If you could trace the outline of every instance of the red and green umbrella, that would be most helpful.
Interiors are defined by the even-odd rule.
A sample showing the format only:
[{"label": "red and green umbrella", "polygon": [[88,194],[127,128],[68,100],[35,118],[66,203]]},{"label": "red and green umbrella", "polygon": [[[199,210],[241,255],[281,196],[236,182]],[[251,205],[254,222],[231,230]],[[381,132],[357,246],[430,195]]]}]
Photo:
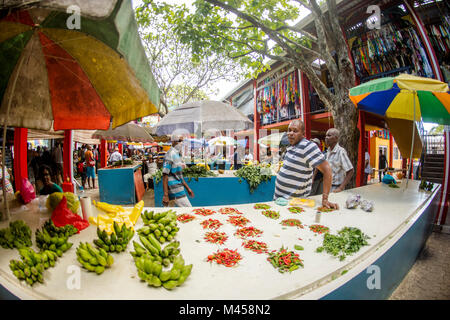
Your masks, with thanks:
[{"label": "red and green umbrella", "polygon": [[446,83],[433,79],[414,76],[406,74],[402,74],[396,77],[390,77],[373,80],[350,89],[349,95],[354,104],[361,110],[373,113],[390,118],[402,119],[429,122],[450,125],[450,98],[449,87]]},{"label": "red and green umbrella", "polygon": [[159,89],[152,74],[138,32],[130,0],[119,0],[77,1],[80,10],[79,27],[73,23],[77,17],[72,13],[66,13],[67,1],[55,0],[49,2],[39,3],[25,9],[0,11],[0,120],[3,125],[6,117],[8,126],[46,130],[50,130],[52,123],[55,130],[70,129],[109,129],[111,118],[113,128],[130,121],[157,112],[159,105]]}]

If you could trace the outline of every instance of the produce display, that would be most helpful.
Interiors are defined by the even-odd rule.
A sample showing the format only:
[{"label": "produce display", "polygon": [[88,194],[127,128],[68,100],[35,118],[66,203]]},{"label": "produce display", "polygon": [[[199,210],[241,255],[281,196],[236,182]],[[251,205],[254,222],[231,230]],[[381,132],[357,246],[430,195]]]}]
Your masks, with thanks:
[{"label": "produce display", "polygon": [[235,232],[235,234],[236,236],[241,238],[252,237],[258,237],[264,232],[254,227],[244,227],[239,229]]},{"label": "produce display", "polygon": [[210,209],[200,208],[196,209],[195,209],[192,211],[196,214],[204,216],[212,215],[212,214],[216,213],[216,212]]},{"label": "produce display", "polygon": [[294,226],[299,228],[303,228],[303,226],[300,220],[296,219],[286,219],[281,221],[281,225],[286,226]]},{"label": "produce display", "polygon": [[280,273],[291,272],[299,268],[300,266],[303,267],[303,262],[300,258],[298,254],[292,251],[289,251],[283,247],[278,250],[274,250],[268,253],[269,257],[267,259]]},{"label": "produce display", "polygon": [[78,196],[77,197],[74,193],[68,192],[54,192],[47,197],[46,204],[47,209],[51,212],[56,208],[64,196],[66,198],[67,202],[67,206],[69,210],[76,214],[77,214],[78,211],[80,207],[80,202]]},{"label": "produce display", "polygon": [[258,203],[256,204],[255,204],[253,208],[256,209],[268,209],[272,208],[269,206],[271,205]]},{"label": "produce display", "polygon": [[334,235],[329,233],[326,233],[323,240],[323,245],[315,250],[319,252],[325,251],[330,254],[334,256],[339,256],[339,260],[341,261],[345,259],[347,255],[352,254],[360,250],[361,247],[368,245],[367,240],[371,238],[364,234],[360,229],[352,227],[345,227],[338,231],[338,235]]},{"label": "produce display", "polygon": [[169,242],[173,240],[179,230],[177,226],[177,217],[176,212],[172,210],[168,210],[160,213],[154,213],[154,211],[146,211],[142,214],[142,218],[145,226],[138,230],[138,233],[142,236],[148,237],[151,236],[161,243]]},{"label": "produce display", "polygon": [[218,264],[223,265],[226,267],[232,267],[236,265],[241,259],[242,261],[242,256],[236,251],[238,250],[232,250],[227,248],[222,250],[218,250],[216,253],[212,254],[207,257],[207,262],[215,262]]},{"label": "produce display", "polygon": [[204,237],[205,241],[208,242],[218,244],[223,244],[228,238],[228,236],[223,232],[207,232]]},{"label": "produce display", "polygon": [[96,217],[92,216],[89,219],[90,224],[98,226],[102,231],[105,230],[109,236],[111,234],[114,232],[113,222],[117,222],[120,226],[124,223],[126,224],[127,228],[134,227],[134,226],[141,215],[144,205],[144,201],[142,200],[135,204],[135,206],[130,208],[119,205],[114,205],[103,202],[98,202],[93,199],[93,204],[100,210],[106,214],[100,214]]},{"label": "produce display", "polygon": [[19,253],[22,261],[16,260],[10,260],[9,266],[14,275],[20,280],[24,281],[31,286],[37,282],[44,283],[43,272],[44,270],[54,266],[56,261],[58,257],[54,252],[47,250],[42,251],[39,253],[35,252],[32,248],[19,248]]},{"label": "produce display", "polygon": [[337,209],[322,207],[323,206],[317,208],[318,213],[319,212],[322,212],[323,213],[335,211]]},{"label": "produce display", "polygon": [[419,186],[419,190],[432,191],[434,184],[432,182],[428,182],[424,180],[422,180]]},{"label": "produce display", "polygon": [[269,181],[271,179],[272,175],[270,171],[260,166],[255,166],[244,166],[237,170],[234,175],[240,178],[238,182],[242,182],[242,179],[244,179],[248,182],[251,194],[256,190],[260,183]]},{"label": "produce display", "polygon": [[183,223],[186,223],[191,221],[195,219],[195,216],[185,213],[183,214],[181,214],[177,216],[177,221],[179,221]]},{"label": "produce display", "polygon": [[220,226],[224,225],[218,220],[214,219],[207,219],[209,220],[204,220],[204,221],[200,223],[203,227],[203,229],[210,229],[217,230]]},{"label": "produce display", "polygon": [[280,215],[279,212],[272,210],[265,210],[261,212],[262,214],[263,215],[269,218],[274,219],[279,219]]},{"label": "produce display", "polygon": [[127,160],[121,160],[113,162],[109,167],[119,167],[129,165],[133,165],[133,160],[129,159],[125,159]]},{"label": "produce display", "polygon": [[289,207],[288,210],[289,212],[294,213],[301,213],[305,211],[303,208],[295,206],[291,206],[293,207]]},{"label": "produce display", "polygon": [[197,182],[199,177],[213,177],[217,176],[215,173],[207,169],[206,167],[202,166],[190,166],[192,167],[187,167],[183,169],[183,177],[188,180],[189,183],[193,177]]},{"label": "produce display", "polygon": [[154,180],[154,184],[156,185],[157,184],[161,181],[163,175],[162,173],[162,169],[158,169],[152,176]]},{"label": "produce display", "polygon": [[242,245],[243,247],[259,254],[268,252],[268,248],[266,243],[253,240],[247,240],[242,243]]},{"label": "produce display", "polygon": [[138,275],[142,282],[146,282],[149,286],[158,287],[163,286],[166,290],[171,290],[178,286],[182,285],[190,274],[192,269],[192,264],[186,266],[183,258],[180,254],[174,259],[172,268],[169,270],[163,270],[163,266],[161,262],[156,260],[152,255],[143,255],[135,258],[135,263],[138,271]]},{"label": "produce display", "polygon": [[63,227],[56,227],[51,219],[48,219],[44,224],[42,228],[35,233],[37,247],[43,250],[49,250],[55,252],[60,258],[63,253],[70,249],[72,247],[73,243],[68,242],[69,237],[77,233],[79,231],[75,227],[69,224]]},{"label": "produce display", "polygon": [[234,208],[222,208],[218,210],[219,213],[224,214],[243,214],[243,213]]},{"label": "produce display", "polygon": [[396,183],[392,182],[388,184],[389,187],[394,188],[400,188]]},{"label": "produce display", "polygon": [[322,225],[314,224],[315,225],[310,225],[309,228],[312,232],[321,234],[323,233],[327,233],[329,232],[329,228]]},{"label": "produce display", "polygon": [[97,227],[97,234],[98,238],[93,241],[95,245],[99,248],[101,248],[107,252],[115,252],[119,253],[126,250],[129,242],[134,236],[134,231],[131,227],[127,228],[124,222],[120,228],[119,224],[115,221],[113,223],[114,232],[109,235],[106,231],[101,229]]},{"label": "produce display", "polygon": [[139,257],[146,256],[151,256],[153,260],[160,262],[164,267],[168,267],[175,259],[180,253],[179,247],[180,243],[179,241],[173,241],[168,244],[163,248],[161,246],[159,242],[151,235],[148,237],[141,235],[139,238],[142,244],[143,245],[133,240],[134,251],[130,252],[135,259]]},{"label": "produce display", "polygon": [[251,221],[243,216],[229,216],[228,220],[226,220],[232,224],[232,225],[240,227],[244,227],[246,224],[250,222]]},{"label": "produce display", "polygon": [[32,232],[28,226],[23,220],[18,220],[9,223],[9,228],[0,229],[0,246],[6,249],[8,249],[29,247],[33,244],[31,238]]},{"label": "produce display", "polygon": [[91,244],[87,242],[85,243],[81,242],[76,250],[77,260],[85,269],[91,272],[94,272],[99,275],[105,271],[105,268],[110,268],[114,261],[113,257],[109,254],[102,248],[94,248]]}]

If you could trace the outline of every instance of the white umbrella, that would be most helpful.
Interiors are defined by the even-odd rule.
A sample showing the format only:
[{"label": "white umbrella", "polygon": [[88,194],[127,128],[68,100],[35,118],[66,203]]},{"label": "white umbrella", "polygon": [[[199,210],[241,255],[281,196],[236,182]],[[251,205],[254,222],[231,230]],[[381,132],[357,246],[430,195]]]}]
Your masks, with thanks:
[{"label": "white umbrella", "polygon": [[289,145],[286,132],[277,132],[261,138],[258,140],[258,144],[263,145],[266,147],[271,146],[275,146],[277,147],[284,144]]},{"label": "white umbrella", "polygon": [[229,130],[244,130],[252,127],[252,122],[238,109],[228,104],[217,101],[206,100],[190,102],[183,105],[168,113],[156,126],[156,135],[169,135],[177,131],[186,131],[189,133],[204,132],[212,130],[218,131]]}]

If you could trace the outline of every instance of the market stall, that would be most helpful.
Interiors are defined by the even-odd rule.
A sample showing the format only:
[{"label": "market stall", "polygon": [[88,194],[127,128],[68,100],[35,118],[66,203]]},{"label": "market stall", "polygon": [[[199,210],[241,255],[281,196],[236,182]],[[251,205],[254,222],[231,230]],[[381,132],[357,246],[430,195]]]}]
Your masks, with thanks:
[{"label": "market stall", "polygon": [[145,192],[142,175],[142,165],[135,162],[130,163],[132,164],[124,165],[119,165],[102,168],[97,170],[100,200],[100,201],[115,204],[134,204],[138,202],[142,199]]},{"label": "market stall", "polygon": [[[275,214],[268,214],[261,209],[254,209],[254,203],[234,205],[235,212],[222,206],[213,206],[206,208],[171,208],[178,214],[189,214],[195,218],[188,222],[178,222],[179,231],[175,239],[180,241],[179,251],[187,264],[193,264],[191,274],[183,284],[171,290],[153,287],[140,280],[131,252],[134,248],[130,243],[125,252],[113,253],[114,264],[99,275],[79,268],[75,252],[80,242],[92,242],[96,237],[96,226],[91,226],[70,238],[74,245],[57,262],[54,268],[45,271],[44,284],[36,283],[32,287],[18,280],[9,269],[9,261],[18,257],[17,250],[0,248],[0,281],[3,297],[26,299],[149,299],[160,300],[183,299],[205,300],[266,299],[385,299],[390,295],[411,267],[431,231],[440,189],[439,184],[430,192],[419,190],[419,181],[410,181],[407,188],[392,188],[383,184],[376,184],[333,194],[331,200],[341,205],[338,211],[320,213],[320,221],[317,212],[320,196],[310,197],[317,202],[312,208],[304,205],[303,209],[290,211],[291,206],[280,206],[273,202],[265,202]],[[367,245],[361,243],[358,251],[348,254],[341,260],[325,251],[317,252],[317,248],[324,246],[326,227],[333,236],[344,227],[358,228],[366,236]],[[264,252],[260,253],[250,250],[249,240],[256,240],[262,249],[267,245],[267,251],[278,250],[282,247],[298,255],[303,265],[291,272],[280,273],[267,259],[270,255]],[[14,220],[23,219],[34,231],[51,215],[44,211],[39,212],[36,200],[25,210],[12,214]],[[357,193],[364,199],[374,201],[374,211],[367,212],[358,207],[354,209],[345,209],[345,202],[349,196]],[[235,266],[231,268],[213,261],[215,252],[226,249],[236,250],[241,260],[234,258]],[[208,242],[214,239],[207,233],[213,231],[224,232],[227,238],[222,244]],[[246,239],[240,238],[246,218],[248,222],[244,227],[255,227],[253,236],[248,233]],[[163,208],[144,208],[159,214],[167,210]],[[135,226],[136,231],[144,228],[143,220],[139,219]],[[286,219],[299,219],[301,224],[286,223]],[[135,233],[133,240],[139,242],[139,236]],[[7,226],[7,222],[1,222],[0,228]],[[218,220],[208,225],[209,219]],[[234,221],[230,216],[238,216]]]}]

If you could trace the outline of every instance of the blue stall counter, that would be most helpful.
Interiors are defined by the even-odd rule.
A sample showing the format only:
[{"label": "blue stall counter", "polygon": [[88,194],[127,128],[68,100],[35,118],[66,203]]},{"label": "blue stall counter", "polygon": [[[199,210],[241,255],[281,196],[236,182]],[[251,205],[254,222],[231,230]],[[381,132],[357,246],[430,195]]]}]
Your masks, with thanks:
[{"label": "blue stall counter", "polygon": [[133,205],[139,201],[142,197],[142,186],[143,182],[141,170],[141,164],[131,166],[112,168],[113,167],[98,169],[98,178],[100,201],[112,204],[122,205],[131,204]]}]

